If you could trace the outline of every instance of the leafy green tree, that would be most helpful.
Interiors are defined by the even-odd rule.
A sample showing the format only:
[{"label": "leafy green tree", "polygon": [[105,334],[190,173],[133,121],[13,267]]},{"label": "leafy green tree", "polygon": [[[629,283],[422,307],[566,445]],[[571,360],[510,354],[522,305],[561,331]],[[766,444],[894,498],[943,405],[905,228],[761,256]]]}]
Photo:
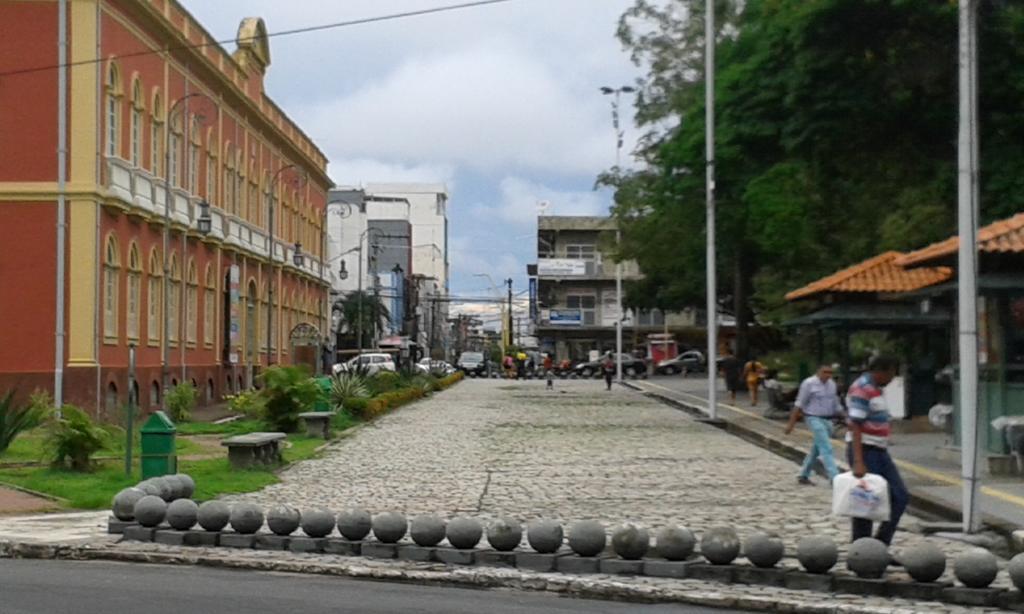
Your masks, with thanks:
[{"label": "leafy green tree", "polygon": [[311,410],[321,395],[321,388],[304,367],[296,366],[274,366],[267,369],[262,375],[264,387],[262,392],[266,400],[264,411],[266,421],[279,431],[292,432],[298,428],[299,414]]},{"label": "leafy green tree", "polygon": [[[717,43],[716,106],[716,185],[720,304],[730,307],[737,319],[739,352],[746,352],[745,327],[756,312],[762,321],[779,321],[793,310],[782,299],[787,290],[888,249],[910,250],[954,233],[957,88],[957,6],[951,2],[907,0],[716,0],[721,22]],[[614,211],[624,231],[621,257],[636,258],[647,278],[628,286],[628,302],[635,306],[673,308],[703,304],[705,228],[703,50],[703,0],[638,1],[622,17],[617,36],[645,74],[637,100],[637,119],[646,131],[637,154],[644,164],[640,170],[624,174],[615,169],[599,180],[616,188]],[[982,216],[987,221],[1024,209],[1024,125],[1014,119],[1024,94],[1024,51],[1018,43],[1024,33],[1024,4],[993,1],[984,3],[981,16]]]},{"label": "leafy green tree", "polygon": [[341,322],[345,333],[351,336],[356,345],[358,346],[359,322],[362,322],[363,347],[368,347],[371,342],[374,329],[381,321],[390,322],[390,313],[383,301],[379,296],[371,292],[363,291],[356,291],[348,294],[339,300],[336,304],[341,313]]}]

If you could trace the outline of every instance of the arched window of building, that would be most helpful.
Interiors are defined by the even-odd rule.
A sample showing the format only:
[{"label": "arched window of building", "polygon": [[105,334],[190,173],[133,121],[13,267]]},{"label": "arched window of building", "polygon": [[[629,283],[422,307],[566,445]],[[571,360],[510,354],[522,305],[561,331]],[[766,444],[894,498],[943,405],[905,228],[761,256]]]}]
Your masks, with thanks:
[{"label": "arched window of building", "polygon": [[179,337],[179,326],[180,320],[178,316],[179,312],[180,304],[181,275],[176,253],[172,251],[169,260],[168,307],[167,319],[169,332],[169,340],[172,345],[176,343]]},{"label": "arched window of building", "polygon": [[177,187],[181,187],[181,177],[180,162],[182,139],[182,129],[181,122],[176,118],[172,118],[168,136],[168,158],[169,164],[168,169],[171,185]]},{"label": "arched window of building", "polygon": [[230,142],[224,145],[223,164],[224,164],[223,189],[223,200],[222,207],[233,215],[237,215],[233,196],[234,188],[233,154]]},{"label": "arched window of building", "polygon": [[118,316],[120,264],[119,247],[115,236],[112,232],[107,237],[105,245],[103,293],[103,329],[105,341],[117,343],[118,338]]},{"label": "arched window of building", "polygon": [[198,278],[194,259],[190,258],[188,264],[186,282],[186,341],[193,346],[197,340],[198,297]]},{"label": "arched window of building", "polygon": [[204,297],[203,336],[204,344],[209,347],[213,346],[214,340],[216,305],[216,278],[212,264],[207,263],[205,273],[205,290]]},{"label": "arched window of building", "polygon": [[108,157],[116,157],[120,155],[120,147],[121,97],[122,93],[121,86],[120,72],[116,62],[110,61],[108,66],[106,84],[105,118],[106,122],[105,143],[105,152]]},{"label": "arched window of building", "polygon": [[116,383],[112,381],[108,383],[104,403],[104,408],[108,416],[114,416],[119,408],[119,404],[118,391]]},{"label": "arched window of building", "polygon": [[207,148],[205,186],[205,197],[209,203],[222,207],[222,203],[216,193],[216,178],[218,173],[217,162],[217,146],[215,141],[214,130],[211,128],[207,130]]},{"label": "arched window of building", "polygon": [[155,247],[151,251],[149,259],[149,267],[147,281],[147,341],[149,345],[157,345],[162,335],[161,329],[162,321],[161,317],[162,305],[162,261],[159,253]]},{"label": "arched window of building", "polygon": [[150,164],[149,168],[154,176],[160,177],[162,173],[163,139],[163,121],[161,97],[158,89],[154,89],[150,128]]},{"label": "arched window of building", "polygon": [[233,195],[235,199],[235,208],[239,212],[239,216],[246,220],[251,222],[252,218],[252,214],[249,210],[249,205],[246,199],[245,179],[246,173],[245,163],[242,148],[240,147],[235,150],[234,169],[235,171]]},{"label": "arched window of building", "polygon": [[193,194],[198,194],[199,189],[198,178],[200,159],[201,136],[198,115],[193,115],[190,124],[190,132],[188,136],[189,143],[188,170],[188,191]]},{"label": "arched window of building", "polygon": [[150,391],[149,405],[152,410],[160,406],[160,402],[160,392],[161,394],[160,383],[155,380],[151,382]]},{"label": "arched window of building", "polygon": [[129,250],[127,278],[127,302],[126,335],[129,340],[135,341],[139,340],[139,314],[141,299],[141,262],[137,244],[133,241],[130,245]]},{"label": "arched window of building", "polygon": [[131,108],[130,143],[130,161],[133,166],[139,168],[143,165],[142,157],[143,149],[143,125],[145,108],[143,94],[143,89],[140,81],[137,76],[133,81],[132,89]]}]

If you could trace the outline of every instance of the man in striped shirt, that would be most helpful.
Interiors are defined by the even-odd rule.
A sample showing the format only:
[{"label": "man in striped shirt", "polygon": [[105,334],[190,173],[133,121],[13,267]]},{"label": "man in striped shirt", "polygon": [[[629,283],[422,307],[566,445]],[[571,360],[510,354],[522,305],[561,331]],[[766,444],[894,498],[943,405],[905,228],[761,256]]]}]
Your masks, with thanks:
[{"label": "man in striped shirt", "polygon": [[[860,376],[850,387],[847,395],[848,431],[846,438],[848,445],[848,459],[855,476],[862,477],[869,472],[885,478],[888,483],[890,502],[890,520],[879,525],[875,538],[890,545],[897,525],[908,503],[909,495],[897,468],[887,451],[891,429],[889,413],[881,390],[894,378],[897,364],[892,358],[880,356],[872,360],[868,371]],[[852,540],[871,536],[873,527],[872,520],[852,518]]]}]

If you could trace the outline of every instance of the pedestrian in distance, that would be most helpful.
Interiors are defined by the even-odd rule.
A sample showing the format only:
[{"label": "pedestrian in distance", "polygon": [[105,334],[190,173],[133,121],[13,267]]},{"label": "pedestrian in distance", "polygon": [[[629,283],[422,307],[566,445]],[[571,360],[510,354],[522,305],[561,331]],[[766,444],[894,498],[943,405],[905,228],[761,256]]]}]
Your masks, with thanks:
[{"label": "pedestrian in distance", "polygon": [[610,352],[605,357],[602,364],[602,370],[606,385],[606,390],[611,391],[612,383],[616,370],[616,365]]},{"label": "pedestrian in distance", "polygon": [[[908,504],[909,495],[896,466],[888,452],[888,447],[891,430],[891,418],[883,394],[883,388],[891,382],[896,372],[897,362],[890,357],[879,355],[871,360],[868,370],[852,383],[847,394],[848,430],[846,437],[848,445],[848,459],[854,476],[862,477],[869,472],[883,477],[888,483],[890,506],[890,520],[880,524],[874,537],[887,545],[891,544],[897,525]],[[873,524],[870,519],[852,518],[852,541],[872,535]]]},{"label": "pedestrian in distance", "polygon": [[805,379],[800,385],[796,401],[785,430],[787,435],[792,432],[797,421],[803,417],[813,437],[812,445],[804,461],[797,478],[798,483],[805,485],[814,485],[810,478],[815,461],[820,458],[831,482],[839,472],[835,461],[831,439],[833,432],[833,421],[842,412],[835,382],[832,378],[833,368],[827,365],[821,365],[815,374]]},{"label": "pedestrian in distance", "polygon": [[756,406],[758,401],[758,390],[764,370],[764,365],[757,360],[756,356],[752,356],[748,362],[744,365],[743,372],[743,378],[746,384],[750,397],[752,406]]},{"label": "pedestrian in distance", "polygon": [[542,364],[546,380],[546,388],[549,390],[553,390],[553,380],[554,376],[553,367],[553,360],[550,354],[545,354]]},{"label": "pedestrian in distance", "polygon": [[742,371],[742,363],[735,356],[732,352],[727,350],[721,362],[721,370],[726,382],[726,386],[730,394],[730,400],[735,402],[737,389],[739,390]]}]

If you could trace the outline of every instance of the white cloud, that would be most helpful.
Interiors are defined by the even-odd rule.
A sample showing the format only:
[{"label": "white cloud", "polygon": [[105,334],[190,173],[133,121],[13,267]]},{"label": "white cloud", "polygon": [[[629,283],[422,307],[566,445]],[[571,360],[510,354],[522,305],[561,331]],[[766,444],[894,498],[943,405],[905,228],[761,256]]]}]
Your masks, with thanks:
[{"label": "white cloud", "polygon": [[520,177],[506,177],[499,183],[500,203],[493,206],[480,204],[470,208],[473,215],[482,220],[498,219],[516,225],[518,231],[524,228],[535,229],[537,216],[543,210],[544,215],[607,215],[609,210],[609,193],[595,190],[582,191],[557,189],[536,181]]},{"label": "white cloud", "polygon": [[454,182],[455,169],[451,165],[423,164],[415,164],[409,165],[366,158],[333,158],[329,165],[329,175],[339,185],[362,185],[368,183],[401,182],[446,183],[451,191]]}]

